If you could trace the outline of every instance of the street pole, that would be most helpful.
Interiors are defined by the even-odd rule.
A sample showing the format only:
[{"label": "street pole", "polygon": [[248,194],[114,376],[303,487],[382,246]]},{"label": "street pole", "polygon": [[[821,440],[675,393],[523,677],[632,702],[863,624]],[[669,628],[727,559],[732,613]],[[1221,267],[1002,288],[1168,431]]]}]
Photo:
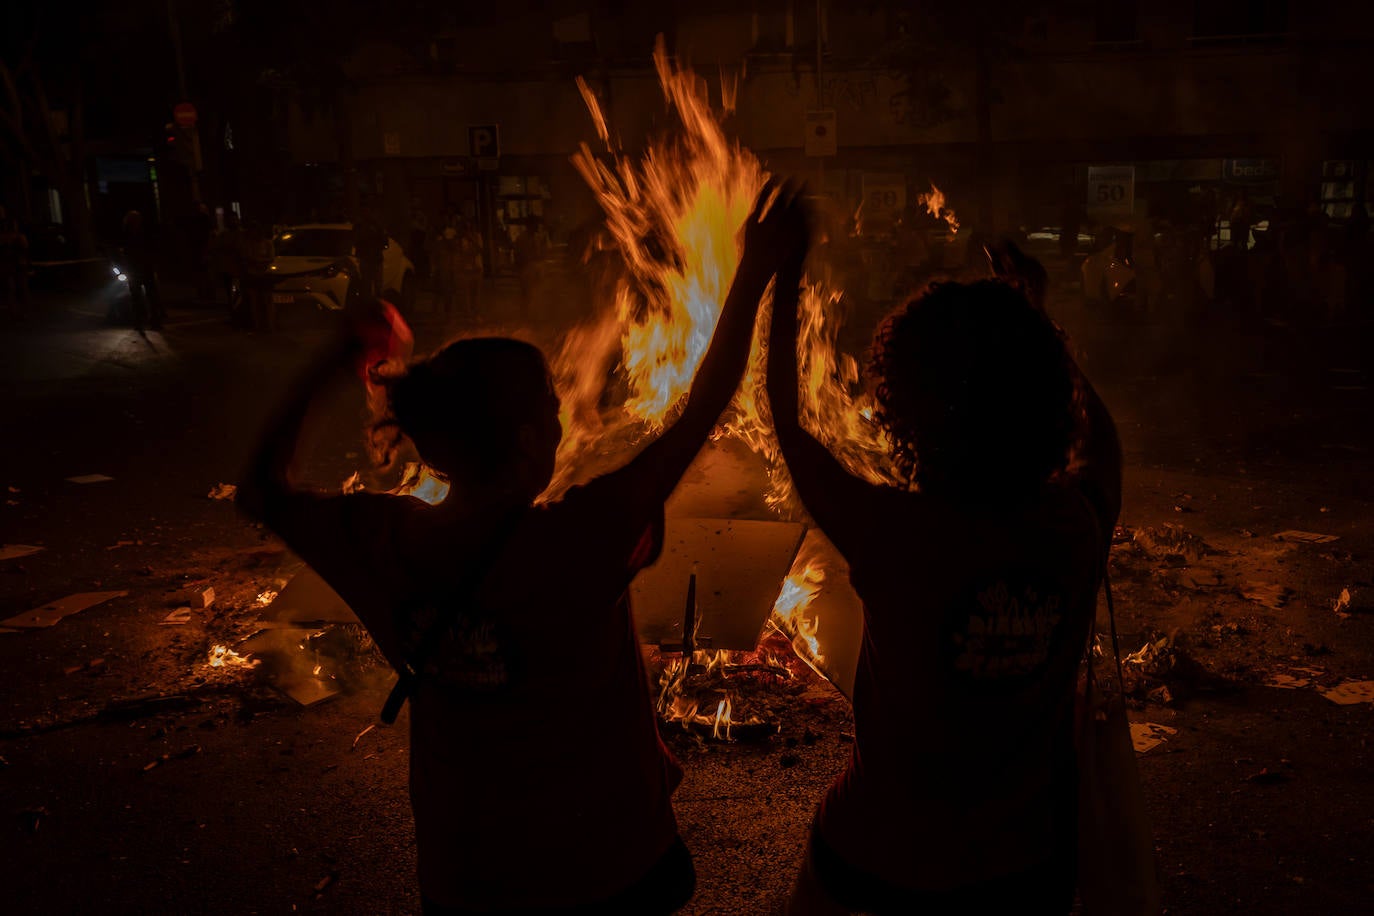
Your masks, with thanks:
[{"label": "street pole", "polygon": [[[170,35],[174,48],[178,82],[179,96],[181,101],[190,101],[185,74],[183,49],[175,5],[176,0],[167,0],[167,11]],[[200,165],[200,154],[198,134],[198,122],[190,127],[192,156],[188,169],[190,180],[190,190],[192,201],[200,200],[200,193],[198,173]]]}]

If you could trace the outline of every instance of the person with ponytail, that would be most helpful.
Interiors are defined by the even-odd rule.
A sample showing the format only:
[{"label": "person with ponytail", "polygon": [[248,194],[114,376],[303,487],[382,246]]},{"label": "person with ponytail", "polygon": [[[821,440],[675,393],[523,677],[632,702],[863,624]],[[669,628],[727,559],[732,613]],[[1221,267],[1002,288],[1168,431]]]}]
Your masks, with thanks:
[{"label": "person with ponytail", "polygon": [[[711,341],[678,420],[623,467],[571,490],[557,501],[535,503],[552,479],[560,436],[559,403],[544,356],[531,344],[498,336],[458,340],[392,375],[372,364],[389,346],[376,318],[341,340],[305,378],[267,431],[237,495],[240,507],[274,531],[349,603],[401,677],[400,699],[410,699],[410,787],[416,834],[420,892],[425,913],[667,914],[688,901],[696,883],[691,857],[679,836],[669,798],[682,773],[661,742],[626,593],[631,579],[662,550],[664,503],[718,421],[744,375],[760,299],[786,253],[805,243],[807,228],[798,186],[773,181],[764,188],[744,230],[744,253]],[[291,459],[310,404],[330,377],[350,367],[366,370],[384,412],[371,430],[373,446],[385,457],[407,441],[452,489],[433,507],[413,497],[364,492],[327,496],[295,485]]]}]

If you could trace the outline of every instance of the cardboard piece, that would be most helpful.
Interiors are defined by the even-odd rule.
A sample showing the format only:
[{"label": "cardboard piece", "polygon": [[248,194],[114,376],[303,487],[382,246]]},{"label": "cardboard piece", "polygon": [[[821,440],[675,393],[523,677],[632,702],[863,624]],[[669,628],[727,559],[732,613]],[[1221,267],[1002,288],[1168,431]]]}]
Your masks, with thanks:
[{"label": "cardboard piece", "polygon": [[128,592],[124,590],[73,594],[29,611],[4,620],[0,620],[0,627],[11,627],[28,629],[50,627],[65,617],[85,610],[117,597],[127,596]]},{"label": "cardboard piece", "polygon": [[1137,754],[1144,754],[1167,742],[1168,737],[1177,734],[1177,729],[1167,726],[1147,722],[1137,723],[1133,722],[1129,724],[1134,749]]},{"label": "cardboard piece", "polygon": [[1374,681],[1368,680],[1361,681],[1346,681],[1332,688],[1322,691],[1322,695],[1338,705],[1349,705],[1374,702]]},{"label": "cardboard piece", "polygon": [[66,478],[67,481],[80,484],[85,484],[112,481],[114,478],[101,474],[89,474],[76,476]]},{"label": "cardboard piece", "polygon": [[642,642],[681,642],[687,586],[691,574],[697,574],[698,635],[714,649],[750,650],[755,647],[801,543],[805,529],[798,523],[733,519],[668,517],[663,548],[660,560],[637,576],[629,590]]},{"label": "cardboard piece", "polygon": [[329,623],[360,623],[359,619],[337,593],[310,567],[306,566],[294,576],[266,608],[260,622],[266,627],[275,628],[286,626],[322,625]]},{"label": "cardboard piece", "polygon": [[1287,530],[1274,535],[1275,540],[1314,544],[1325,544],[1339,540],[1339,536],[1321,533],[1293,530]]},{"label": "cardboard piece", "polygon": [[230,484],[220,483],[212,487],[207,494],[207,498],[215,500],[234,500],[236,497],[236,485]]},{"label": "cardboard piece", "polygon": [[0,546],[0,560],[16,559],[31,555],[46,549],[39,546],[13,544],[4,544]]}]

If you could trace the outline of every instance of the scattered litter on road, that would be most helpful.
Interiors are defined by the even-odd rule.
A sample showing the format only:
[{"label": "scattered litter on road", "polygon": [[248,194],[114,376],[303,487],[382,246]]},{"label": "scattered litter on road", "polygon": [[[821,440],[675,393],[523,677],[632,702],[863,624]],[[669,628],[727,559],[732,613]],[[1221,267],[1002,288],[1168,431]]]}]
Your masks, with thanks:
[{"label": "scattered litter on road", "polygon": [[278,678],[274,686],[302,706],[310,706],[339,694],[340,689],[315,677],[304,677],[290,680],[283,678]]},{"label": "scattered litter on road", "polygon": [[1246,777],[1246,781],[1262,785],[1274,785],[1289,781],[1290,776],[1284,772],[1273,771],[1266,767],[1262,767],[1258,772]]},{"label": "scattered litter on road", "polygon": [[321,894],[339,878],[339,871],[332,871],[315,884],[314,889],[316,894]]},{"label": "scattered litter on road", "polygon": [[207,494],[208,498],[214,500],[233,500],[236,496],[236,485],[223,483],[219,483],[213,487]]},{"label": "scattered litter on road", "polygon": [[1324,697],[1339,705],[1350,705],[1374,702],[1374,681],[1368,680],[1360,681],[1347,681],[1327,690],[1321,692]]},{"label": "scattered litter on road", "polygon": [[159,625],[164,626],[178,626],[185,625],[191,622],[192,616],[192,608],[183,606],[178,608],[169,614],[161,621]]},{"label": "scattered litter on road", "polygon": [[256,596],[255,604],[260,607],[264,607],[270,605],[278,596],[278,591],[269,589]]},{"label": "scattered litter on road", "polygon": [[1374,607],[1369,606],[1367,594],[1350,588],[1343,588],[1333,603],[1333,610],[1337,616],[1343,619],[1348,619],[1355,613],[1367,613],[1374,612]]},{"label": "scattered litter on road", "polygon": [[71,666],[64,669],[64,675],[70,676],[70,675],[82,672],[92,672],[102,668],[105,664],[105,659],[103,657],[93,659],[81,665]]},{"label": "scattered litter on road", "polygon": [[142,768],[142,772],[148,772],[164,763],[173,760],[187,759],[198,754],[202,751],[202,746],[198,744],[186,748],[175,754],[163,754],[158,758],[146,764]]},{"label": "scattered litter on road", "polygon": [[27,833],[31,835],[37,833],[42,820],[48,813],[46,807],[37,807],[30,809],[24,809],[19,812],[20,821],[22,829]]},{"label": "scattered litter on road", "polygon": [[1274,540],[1314,544],[1325,544],[1339,540],[1339,536],[1329,534],[1295,530],[1287,530],[1274,535]]},{"label": "scattered litter on road", "polygon": [[208,608],[213,605],[215,598],[215,592],[212,587],[208,587],[196,593],[202,608]]},{"label": "scattered litter on road", "polygon": [[89,474],[65,478],[69,482],[80,484],[85,484],[112,481],[114,478],[101,474]]},{"label": "scattered litter on road", "polygon": [[1300,689],[1313,685],[1317,679],[1326,674],[1323,669],[1308,667],[1296,667],[1287,672],[1274,672],[1266,683],[1267,686],[1283,689]]},{"label": "scattered litter on road", "polygon": [[1142,755],[1167,742],[1167,738],[1177,734],[1177,729],[1172,727],[1148,722],[1136,723],[1132,722],[1130,726],[1132,741],[1135,752]]},{"label": "scattered litter on road", "polygon": [[115,598],[125,596],[129,593],[124,590],[81,593],[74,594],[10,618],[0,621],[0,627],[25,628],[40,628],[52,626],[65,617],[85,610]]},{"label": "scattered litter on road", "polygon": [[351,746],[350,750],[356,750],[359,742],[364,736],[375,729],[375,723],[363,729],[354,739]]},{"label": "scattered litter on road", "polygon": [[1280,609],[1284,607],[1293,593],[1288,587],[1270,583],[1251,583],[1241,587],[1240,595],[1248,600],[1252,601],[1273,609]]},{"label": "scattered litter on road", "polygon": [[14,544],[4,544],[0,546],[0,560],[15,559],[31,555],[44,550],[42,546],[37,546]]}]

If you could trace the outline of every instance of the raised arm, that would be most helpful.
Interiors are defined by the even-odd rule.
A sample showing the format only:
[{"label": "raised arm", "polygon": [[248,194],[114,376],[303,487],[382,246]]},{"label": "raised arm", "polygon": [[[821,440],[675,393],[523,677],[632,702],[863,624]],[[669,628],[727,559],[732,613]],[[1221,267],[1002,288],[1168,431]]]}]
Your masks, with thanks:
[{"label": "raised arm", "polygon": [[853,524],[872,525],[860,507],[870,504],[884,489],[853,476],[832,454],[829,449],[801,426],[799,418],[799,387],[797,350],[798,316],[802,269],[805,253],[804,246],[796,256],[788,257],[779,271],[775,287],[769,342],[766,384],[775,432],[796,491],[807,511],[832,540],[843,541]]},{"label": "raised arm", "polygon": [[293,468],[304,423],[314,401],[333,380],[345,378],[346,370],[361,371],[367,364],[401,353],[412,341],[410,333],[393,308],[353,316],[349,328],[335,337],[311,362],[267,424],[237,489],[236,503],[245,513],[274,527],[293,496],[311,496],[294,485]]},{"label": "raised arm", "polygon": [[696,374],[683,412],[677,421],[621,471],[636,475],[646,475],[651,497],[665,501],[699,451],[733,397],[746,370],[760,299],[787,252],[805,242],[805,215],[800,206],[800,184],[772,180],[763,188],[746,223],[743,255],[708,348]]}]

